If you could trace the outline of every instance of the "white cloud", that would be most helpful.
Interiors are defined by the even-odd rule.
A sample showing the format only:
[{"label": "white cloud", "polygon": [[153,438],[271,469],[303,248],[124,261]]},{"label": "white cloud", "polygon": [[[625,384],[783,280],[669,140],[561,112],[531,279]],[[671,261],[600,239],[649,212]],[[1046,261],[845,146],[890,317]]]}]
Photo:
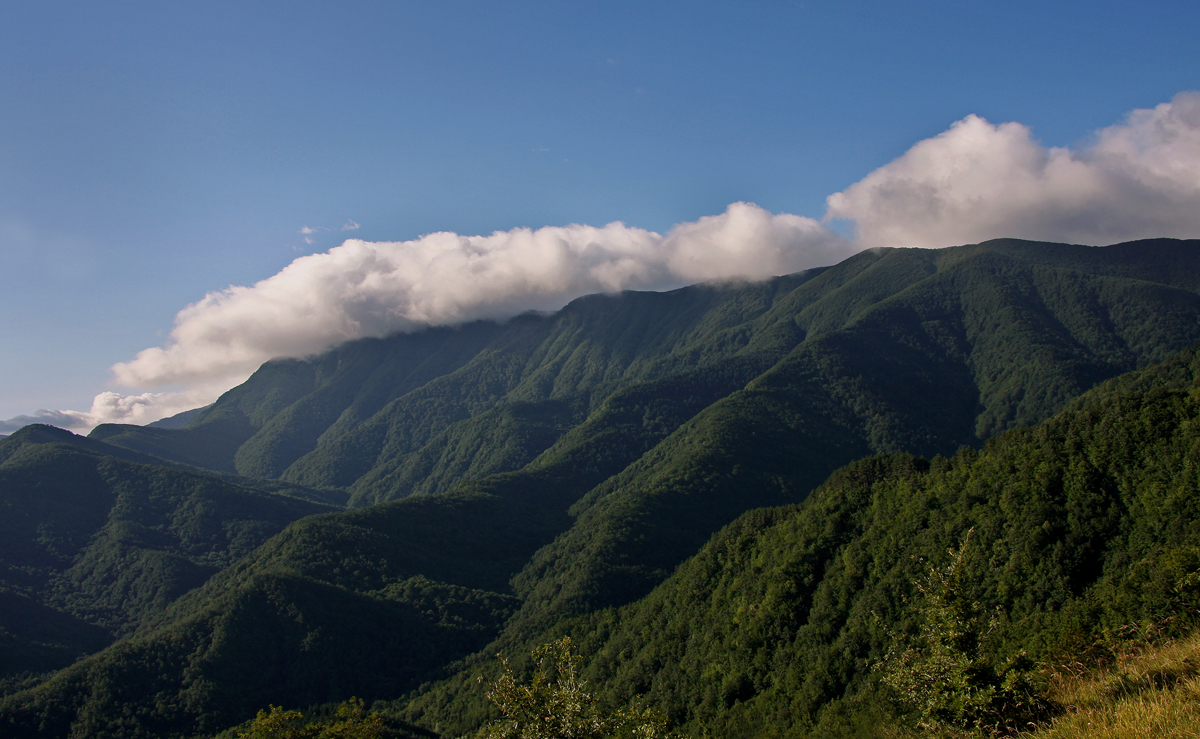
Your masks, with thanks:
[{"label": "white cloud", "polygon": [[721,215],[703,217],[694,222],[679,224],[670,231],[662,243],[662,257],[672,278],[683,283],[739,277],[753,279],[761,279],[811,267],[832,265],[860,250],[812,218],[788,214],[773,215],[753,204],[733,203]]},{"label": "white cloud", "polygon": [[352,220],[348,220],[340,228],[341,231],[350,231],[357,230],[361,227],[360,224]]},{"label": "white cloud", "polygon": [[0,434],[9,434],[26,425],[33,424],[46,424],[85,434],[98,425],[105,423],[145,424],[211,403],[227,388],[220,384],[215,385],[202,383],[183,391],[167,393],[145,393],[125,396],[115,392],[104,392],[96,396],[89,411],[70,411],[40,410],[31,415],[23,415],[0,421]]},{"label": "white cloud", "polygon": [[143,350],[133,360],[113,366],[121,385],[143,388],[172,384],[215,383],[229,387],[245,378],[264,361],[274,357],[312,355],[347,340],[482,318],[503,318],[531,309],[556,309],[575,297],[594,292],[671,287],[698,281],[734,277],[756,279],[838,261],[854,251],[847,242],[812,219],[786,214],[774,215],[749,203],[734,203],[722,214],[679,225],[664,236],[616,222],[603,227],[576,225],[496,232],[486,237],[442,232],[403,242],[369,242],[352,239],[324,253],[300,257],[277,274],[252,286],[237,286],[213,293],[180,311],[167,345]]},{"label": "white cloud", "polygon": [[[329,251],[298,258],[279,273],[252,286],[237,286],[213,293],[178,312],[170,340],[112,368],[121,385],[141,389],[183,384],[188,389],[178,393],[100,394],[89,412],[49,411],[0,423],[0,433],[25,419],[44,419],[81,430],[102,422],[144,423],[209,403],[271,357],[312,355],[347,340],[481,318],[502,318],[530,309],[555,309],[581,294],[629,289],[659,289],[705,280],[765,277],[836,262],[862,248],[877,246],[941,247],[1005,236],[1096,244],[1153,236],[1200,237],[1200,93],[1180,93],[1169,103],[1131,113],[1125,122],[1102,130],[1081,150],[1042,147],[1021,123],[992,124],[974,115],[966,118],[828,199],[827,219],[853,220],[857,238],[849,242],[810,218],[769,212],[749,203],[734,203],[723,213],[676,226],[666,236],[619,223],[519,229],[482,236],[436,233],[402,243],[349,240]],[[299,233],[307,236],[331,229],[305,226]],[[348,220],[341,230],[356,230],[360,224]]]},{"label": "white cloud", "polygon": [[90,411],[43,412],[51,415],[12,419],[14,429],[25,423],[45,422],[83,432],[101,423],[147,423],[212,402],[225,390],[239,384],[268,358],[309,356],[348,340],[483,318],[505,318],[530,309],[553,310],[583,294],[631,289],[663,289],[700,281],[741,278],[758,279],[836,262],[856,251],[849,242],[812,219],[788,214],[774,215],[754,204],[732,203],[724,213],[675,226],[666,236],[616,222],[600,227],[573,224],[565,227],[521,228],[480,237],[441,232],[402,242],[370,242],[352,239],[326,252],[300,257],[275,275],[252,286],[237,286],[213,293],[180,311],[166,346],[145,349],[132,360],[112,367],[119,384],[139,388],[185,385],[183,393],[98,394]]},{"label": "white cloud", "polygon": [[969,116],[938,136],[920,142],[903,155],[828,200],[827,218],[854,220],[858,245],[943,247],[1001,237],[1013,237],[1103,245],[1144,237],[1200,237],[1200,93],[1186,92],[1153,109],[1133,111],[1124,123],[1098,131],[1090,145],[1078,151],[1040,146],[1026,127],[1018,123],[992,124],[977,116]]}]

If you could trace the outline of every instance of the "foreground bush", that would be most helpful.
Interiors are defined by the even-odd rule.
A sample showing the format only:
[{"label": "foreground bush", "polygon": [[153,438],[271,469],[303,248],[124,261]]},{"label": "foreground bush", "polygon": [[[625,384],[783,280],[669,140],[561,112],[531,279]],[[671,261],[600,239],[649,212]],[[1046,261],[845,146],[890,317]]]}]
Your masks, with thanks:
[{"label": "foreground bush", "polygon": [[903,703],[918,714],[920,728],[969,730],[989,734],[1013,734],[1047,715],[1050,703],[1042,697],[1034,662],[1022,652],[1004,659],[996,659],[990,643],[1000,622],[997,615],[982,608],[979,602],[964,597],[964,562],[974,529],[969,530],[960,548],[949,551],[949,562],[941,567],[931,567],[925,579],[916,585],[921,597],[918,608],[923,620],[914,639],[897,638],[887,656],[876,666],[883,671],[883,681]]},{"label": "foreground bush", "polygon": [[506,659],[501,655],[502,672],[488,687],[486,696],[503,713],[503,718],[486,725],[479,735],[490,739],[601,739],[608,738],[657,739],[664,734],[665,720],[648,708],[626,708],[610,711],[601,709],[595,696],[585,690],[586,683],[578,676],[578,658],[571,653],[571,638],[566,638],[540,647],[533,652],[535,671],[529,683],[519,683]]},{"label": "foreground bush", "polygon": [[384,726],[381,717],[376,713],[366,714],[363,701],[353,697],[337,707],[335,719],[326,722],[308,720],[300,711],[288,710],[273,705],[267,710],[261,710],[246,730],[237,734],[239,739],[382,739]]}]

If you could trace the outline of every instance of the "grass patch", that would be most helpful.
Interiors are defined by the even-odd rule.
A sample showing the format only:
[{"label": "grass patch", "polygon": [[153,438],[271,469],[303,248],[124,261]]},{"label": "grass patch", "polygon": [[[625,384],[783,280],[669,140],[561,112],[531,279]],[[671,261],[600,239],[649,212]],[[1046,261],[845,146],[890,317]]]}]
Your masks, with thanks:
[{"label": "grass patch", "polygon": [[[1055,716],[1041,725],[1014,735],[1022,739],[1190,739],[1200,736],[1200,632],[1178,639],[1153,638],[1154,628],[1147,634],[1132,630],[1113,639],[1100,642],[1077,660],[1046,669],[1047,687],[1046,702],[1056,707]],[[880,728],[879,734],[885,739],[974,739],[989,735],[987,731],[965,729],[942,725],[919,729],[895,725]]]},{"label": "grass patch", "polygon": [[1157,739],[1200,736],[1200,632],[1185,639],[1152,645],[1135,645],[1116,652],[1111,663],[1102,669],[1084,670],[1076,666],[1065,666],[1050,674],[1050,698],[1065,709],[1051,724],[1026,735],[1040,739],[1137,739],[1142,737]]}]

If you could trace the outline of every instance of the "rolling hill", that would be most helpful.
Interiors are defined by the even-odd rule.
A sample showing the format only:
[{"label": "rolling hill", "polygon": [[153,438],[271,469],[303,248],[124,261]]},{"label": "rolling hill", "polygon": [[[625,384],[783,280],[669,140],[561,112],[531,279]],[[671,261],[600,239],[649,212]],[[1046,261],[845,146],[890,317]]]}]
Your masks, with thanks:
[{"label": "rolling hill", "polygon": [[206,474],[155,464],[154,458],[133,454],[49,426],[27,426],[0,442],[0,593],[0,676],[6,678],[62,667],[134,630],[137,624],[260,545],[291,521],[337,507],[300,498],[238,485]]}]

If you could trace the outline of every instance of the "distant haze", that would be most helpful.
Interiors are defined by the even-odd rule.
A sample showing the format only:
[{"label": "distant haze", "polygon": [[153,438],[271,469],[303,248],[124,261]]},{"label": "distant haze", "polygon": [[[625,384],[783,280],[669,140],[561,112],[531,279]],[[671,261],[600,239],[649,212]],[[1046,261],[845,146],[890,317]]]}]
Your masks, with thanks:
[{"label": "distant haze", "polygon": [[[679,224],[664,235],[621,223],[520,228],[475,237],[444,232],[396,242],[347,241],[323,253],[300,257],[268,279],[211,293],[180,311],[168,340],[112,367],[117,384],[143,392],[99,394],[88,411],[45,411],[0,422],[0,433],[37,421],[82,431],[104,422],[146,423],[211,402],[222,392],[238,384],[267,359],[314,355],[344,341],[484,318],[505,318],[531,309],[552,310],[585,293],[664,289],[707,280],[756,279],[835,263],[864,248],[883,246],[941,247],[1005,237],[1103,245],[1146,237],[1200,237],[1200,93],[1185,92],[1152,109],[1134,111],[1121,123],[1099,131],[1081,149],[1045,148],[1019,123],[993,124],[972,114],[828,199],[824,220],[767,211],[751,203],[733,203],[722,213]],[[849,239],[829,226],[843,220],[851,227]]]}]

